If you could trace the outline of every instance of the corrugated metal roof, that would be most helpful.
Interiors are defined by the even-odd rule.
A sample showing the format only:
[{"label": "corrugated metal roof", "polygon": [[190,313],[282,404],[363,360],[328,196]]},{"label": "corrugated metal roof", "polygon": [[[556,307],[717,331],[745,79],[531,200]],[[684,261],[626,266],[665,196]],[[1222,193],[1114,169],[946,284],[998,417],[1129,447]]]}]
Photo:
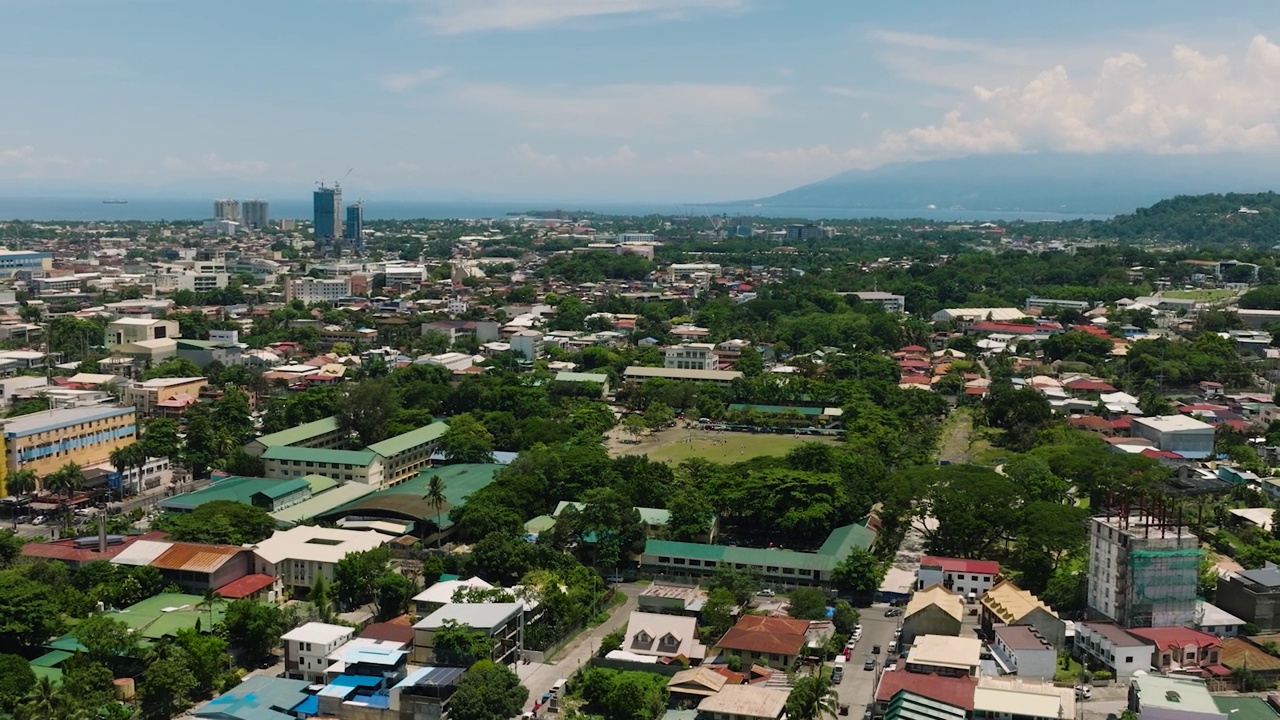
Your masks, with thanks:
[{"label": "corrugated metal roof", "polygon": [[338,427],[335,417],[332,416],[260,437],[256,441],[265,447],[288,446],[295,445],[320,436],[337,431]]},{"label": "corrugated metal roof", "polygon": [[384,457],[389,458],[417,447],[440,439],[448,429],[448,423],[438,421],[406,433],[369,445],[367,449]]},{"label": "corrugated metal roof", "polygon": [[172,543],[165,541],[139,540],[118,554],[112,561],[115,564],[137,566],[144,566],[149,565],[157,558],[170,548]]},{"label": "corrugated metal roof", "polygon": [[334,463],[344,465],[367,466],[372,463],[378,454],[372,450],[343,450],[285,446],[270,447],[263,453],[262,458],[270,460],[278,460],[301,461],[311,463]]},{"label": "corrugated metal roof", "polygon": [[238,555],[247,552],[243,547],[222,545],[209,545],[179,542],[173,544],[150,563],[154,568],[199,573],[213,573]]}]

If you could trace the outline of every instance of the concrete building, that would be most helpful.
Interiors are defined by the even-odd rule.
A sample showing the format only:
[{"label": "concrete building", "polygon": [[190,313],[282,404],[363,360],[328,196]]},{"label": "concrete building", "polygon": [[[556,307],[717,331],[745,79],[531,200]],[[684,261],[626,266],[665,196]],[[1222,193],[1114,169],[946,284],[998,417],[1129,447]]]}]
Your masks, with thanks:
[{"label": "concrete building", "polygon": [[1027,298],[1024,304],[1024,308],[1028,311],[1035,309],[1043,309],[1056,308],[1060,310],[1075,310],[1081,312],[1089,311],[1092,307],[1092,304],[1086,301],[1079,301],[1045,298],[1032,296]]},{"label": "concrete building", "polygon": [[243,225],[249,228],[259,229],[263,229],[267,227],[270,221],[269,212],[269,204],[266,200],[248,200],[242,203],[242,219]]},{"label": "concrete building", "polygon": [[157,413],[165,404],[181,396],[193,399],[198,398],[201,390],[209,384],[207,378],[201,377],[191,378],[158,378],[142,381],[136,381],[124,388],[123,402],[132,405],[141,413],[149,415]]},{"label": "concrete building", "polygon": [[317,576],[323,576],[327,582],[332,582],[334,566],[347,554],[367,551],[381,546],[391,538],[376,531],[357,531],[311,526],[298,526],[288,530],[278,531],[252,548],[255,556],[253,572],[280,578],[282,586],[300,594],[308,592]]},{"label": "concrete building", "polygon": [[850,296],[857,297],[861,302],[881,305],[885,311],[890,313],[901,314],[906,312],[905,301],[905,297],[901,295],[896,295],[891,293],[876,291],[866,291],[864,292],[856,292],[846,293]]},{"label": "concrete building", "polygon": [[335,417],[331,416],[275,433],[264,435],[245,445],[244,450],[251,455],[260,456],[267,449],[273,447],[301,447],[325,449],[339,448],[346,444],[351,434],[340,429]]},{"label": "concrete building", "polygon": [[998,663],[1002,665],[1007,672],[1025,678],[1053,679],[1057,668],[1058,650],[1034,628],[1029,626],[1001,626],[994,630],[994,642],[989,645]]},{"label": "concrete building", "polygon": [[1280,567],[1268,561],[1263,567],[1220,576],[1217,583],[1216,605],[1240,619],[1253,623],[1263,630],[1271,632],[1280,630]]},{"label": "concrete building", "polygon": [[322,184],[319,188],[313,192],[313,235],[316,240],[333,240],[342,237],[342,191],[337,185],[329,187]]},{"label": "concrete building", "polygon": [[220,199],[214,201],[214,220],[238,222],[241,218],[240,204],[237,200],[229,199]]},{"label": "concrete building", "polygon": [[542,351],[543,333],[535,330],[526,329],[515,332],[509,339],[512,354],[528,360],[535,360],[541,357]]},{"label": "concrete building", "polygon": [[1089,523],[1090,554],[1087,602],[1090,615],[1111,620],[1124,627],[1164,627],[1193,625],[1195,620],[1199,562],[1202,555],[1198,539],[1187,527],[1169,526],[1147,516],[1095,517]]},{"label": "concrete building", "polygon": [[174,321],[149,318],[119,318],[108,323],[104,336],[104,344],[109,351],[120,345],[133,344],[145,341],[176,338],[180,336],[179,324]]},{"label": "concrete building", "polygon": [[53,253],[37,252],[16,250],[0,249],[0,278],[12,278],[17,272],[41,272],[46,273],[52,270]]},{"label": "concrete building", "polygon": [[944,676],[976,678],[980,672],[981,663],[982,641],[976,638],[930,635],[924,635],[917,638],[907,654],[905,660],[907,672],[935,674]]},{"label": "concrete building", "polygon": [[265,476],[274,479],[296,478],[311,475],[322,475],[341,482],[356,482],[382,488],[386,483],[384,459],[369,450],[320,449],[303,446],[277,446],[265,449],[260,457],[264,460]]},{"label": "concrete building", "polygon": [[904,646],[911,645],[917,636],[928,635],[959,636],[965,612],[964,602],[960,596],[951,592],[940,584],[934,584],[925,589],[915,592],[904,610],[899,641]]},{"label": "concrete building", "polygon": [[983,595],[993,587],[1000,572],[999,564],[995,561],[971,560],[930,556],[923,556],[920,561],[916,586],[917,590],[939,584],[963,597],[975,600]]},{"label": "concrete building", "polygon": [[292,630],[281,637],[284,647],[285,672],[287,677],[321,684],[326,681],[326,672],[331,664],[329,656],[353,638],[355,632],[354,628],[317,622],[309,622]]},{"label": "concrete building", "polygon": [[412,599],[419,614],[424,616],[429,615],[443,606],[454,603],[453,598],[458,591],[463,589],[472,590],[491,590],[495,586],[478,577],[473,577],[467,579],[447,580],[437,582],[416,595]]},{"label": "concrete building", "polygon": [[137,440],[136,411],[131,407],[89,407],[59,409],[28,414],[0,421],[0,431],[3,435],[5,448],[5,477],[26,468],[42,477],[51,473],[69,462],[74,462],[83,467],[106,461],[113,449],[133,444]]},{"label": "concrete building", "polygon": [[1214,453],[1214,426],[1184,415],[1172,415],[1155,417],[1134,417],[1132,421],[1131,436],[1149,440],[1160,450],[1175,453],[1186,459],[1199,460],[1211,457]]},{"label": "concrete building", "polygon": [[147,566],[157,569],[166,582],[178,585],[183,592],[199,594],[220,588],[249,574],[253,560],[251,551],[239,546],[217,545],[161,540],[142,540],[134,543],[110,560],[115,565],[140,567]]},{"label": "concrete building", "polygon": [[293,278],[286,279],[284,283],[284,297],[286,302],[290,302],[296,299],[307,305],[318,303],[327,303],[332,304],[351,295],[351,275],[333,278],[323,279],[309,277]]},{"label": "concrete building", "polygon": [[670,380],[696,382],[708,382],[727,387],[735,380],[744,376],[740,371],[705,370],[648,367],[642,366],[629,366],[624,373],[624,380],[634,382],[642,382],[654,378],[662,378]]},{"label": "concrete building", "polygon": [[683,369],[710,371],[719,370],[719,358],[715,351],[717,347],[712,343],[687,343],[663,348],[664,368]]},{"label": "concrete building", "polygon": [[1164,627],[1160,628],[1134,628],[1129,633],[1147,642],[1152,648],[1151,666],[1162,673],[1177,672],[1198,674],[1220,664],[1222,642],[1212,634],[1185,627]]},{"label": "concrete building", "polygon": [[414,636],[410,662],[418,665],[431,664],[442,664],[434,651],[436,632],[447,622],[453,622],[485,633],[495,640],[491,658],[498,665],[508,665],[519,659],[519,655],[523,648],[523,623],[525,604],[521,602],[505,603],[452,603],[441,608],[414,625]]},{"label": "concrete building", "polygon": [[1010,322],[1025,319],[1029,317],[1026,313],[1016,308],[950,308],[937,311],[931,317],[932,322],[950,322],[960,324],[968,324],[988,320],[998,322]]},{"label": "concrete building", "polygon": [[1134,675],[1129,691],[1128,708],[1144,720],[1226,720],[1229,716],[1220,710],[1203,679],[1177,676],[1164,676],[1143,671]]},{"label": "concrete building", "polygon": [[1110,669],[1117,679],[1133,677],[1135,673],[1151,668],[1152,648],[1146,641],[1133,635],[1114,623],[1086,622],[1077,624],[1074,640],[1073,653],[1077,658]]}]

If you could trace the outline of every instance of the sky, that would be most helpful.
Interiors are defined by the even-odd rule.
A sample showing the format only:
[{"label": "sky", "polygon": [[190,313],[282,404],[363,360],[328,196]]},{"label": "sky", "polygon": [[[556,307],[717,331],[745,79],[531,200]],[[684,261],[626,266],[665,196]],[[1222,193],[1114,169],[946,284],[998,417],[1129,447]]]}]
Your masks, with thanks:
[{"label": "sky", "polygon": [[846,170],[931,159],[1014,152],[1153,153],[1280,152],[1280,2],[1145,0],[1063,2],[779,0],[0,0],[0,195],[217,196],[306,197],[316,181],[342,181],[346,196],[392,200],[561,200],[691,202],[763,197]]}]

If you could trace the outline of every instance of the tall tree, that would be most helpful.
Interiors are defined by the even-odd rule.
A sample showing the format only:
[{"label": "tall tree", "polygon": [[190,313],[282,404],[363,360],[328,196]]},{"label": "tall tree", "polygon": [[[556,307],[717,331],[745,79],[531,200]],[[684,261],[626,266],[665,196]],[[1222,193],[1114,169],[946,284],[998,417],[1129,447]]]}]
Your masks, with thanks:
[{"label": "tall tree", "polygon": [[256,661],[268,655],[278,643],[281,635],[286,630],[284,614],[278,606],[245,599],[234,600],[227,606],[224,621],[228,639],[233,646],[244,650],[250,658]]},{"label": "tall tree", "polygon": [[832,575],[833,585],[842,592],[865,596],[876,592],[887,573],[888,565],[873,554],[860,548],[854,548],[834,569]]},{"label": "tall tree", "polygon": [[807,675],[797,680],[793,685],[786,703],[786,716],[793,720],[819,720],[825,717],[836,717],[838,702],[829,679],[820,675]]},{"label": "tall tree", "polygon": [[493,436],[471,413],[463,413],[449,418],[449,428],[440,439],[440,450],[451,461],[465,463],[493,463]]},{"label": "tall tree", "polygon": [[519,715],[528,697],[528,689],[522,685],[518,676],[508,668],[486,659],[472,664],[459,680],[457,688],[450,701],[450,716],[455,720],[504,720]]},{"label": "tall tree", "polygon": [[17,471],[5,478],[5,487],[9,495],[20,496],[29,495],[35,492],[39,482],[39,475],[32,470],[25,468]]},{"label": "tall tree", "polygon": [[339,560],[334,569],[334,588],[338,605],[346,611],[373,602],[376,598],[376,580],[389,569],[390,551],[383,546],[366,551],[348,554]]},{"label": "tall tree", "polygon": [[433,474],[429,480],[424,494],[423,499],[436,514],[437,547],[439,547],[441,539],[441,510],[447,501],[445,495],[445,484],[442,478],[437,474]]},{"label": "tall tree", "polygon": [[387,380],[375,378],[348,385],[342,393],[335,414],[339,428],[357,436],[361,445],[367,446],[386,439],[389,419],[400,406],[393,387]]},{"label": "tall tree", "polygon": [[434,635],[434,649],[435,661],[441,665],[469,667],[476,663],[489,659],[492,653],[495,640],[483,631],[474,629],[451,620],[446,620]]}]

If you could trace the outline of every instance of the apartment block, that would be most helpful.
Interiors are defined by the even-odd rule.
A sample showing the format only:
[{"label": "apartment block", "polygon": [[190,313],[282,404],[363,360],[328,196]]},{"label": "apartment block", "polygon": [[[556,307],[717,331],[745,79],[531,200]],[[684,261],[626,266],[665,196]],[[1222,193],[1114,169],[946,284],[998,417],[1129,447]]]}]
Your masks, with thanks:
[{"label": "apartment block", "polygon": [[33,470],[40,476],[48,475],[70,461],[85,466],[105,461],[113,449],[131,444],[137,440],[136,411],[131,407],[91,407],[60,409],[34,413],[0,421],[0,432],[4,437],[6,475],[25,469]]},{"label": "apartment block", "polygon": [[109,350],[118,346],[153,340],[175,338],[180,337],[180,331],[178,323],[174,321],[149,318],[121,318],[110,322],[107,326],[104,337],[104,344]]},{"label": "apartment block", "polygon": [[719,357],[715,354],[716,346],[711,343],[687,343],[663,348],[664,367],[675,369],[706,370],[717,370],[719,366]]},{"label": "apartment block", "polygon": [[351,285],[351,276],[344,276],[335,278],[323,279],[308,277],[286,279],[284,285],[284,297],[286,302],[291,302],[296,299],[307,305],[318,303],[328,303],[332,304],[352,294]]}]

